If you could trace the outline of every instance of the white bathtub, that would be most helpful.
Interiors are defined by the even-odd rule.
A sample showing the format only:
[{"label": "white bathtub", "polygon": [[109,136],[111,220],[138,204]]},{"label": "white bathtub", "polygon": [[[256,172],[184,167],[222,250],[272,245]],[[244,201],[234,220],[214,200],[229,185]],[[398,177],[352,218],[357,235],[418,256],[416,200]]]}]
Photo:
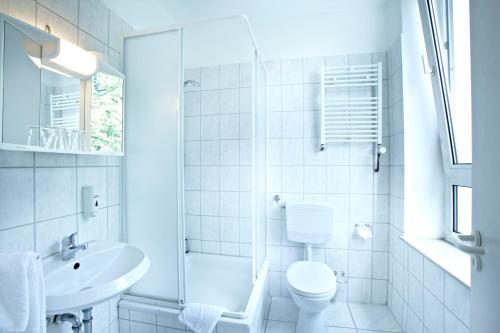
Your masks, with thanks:
[{"label": "white bathtub", "polygon": [[[268,291],[268,261],[264,263],[260,277],[252,284],[252,266],[250,258],[223,256],[190,252],[186,256],[186,303],[192,302],[222,306],[228,310],[224,313],[217,326],[217,332],[254,333],[261,332],[265,314],[269,302]],[[185,328],[175,319],[181,310],[164,303],[136,297],[125,296],[119,303],[120,327],[124,332],[139,333],[146,328],[138,326],[145,325],[181,329]],[[143,319],[147,317],[147,322]]]}]

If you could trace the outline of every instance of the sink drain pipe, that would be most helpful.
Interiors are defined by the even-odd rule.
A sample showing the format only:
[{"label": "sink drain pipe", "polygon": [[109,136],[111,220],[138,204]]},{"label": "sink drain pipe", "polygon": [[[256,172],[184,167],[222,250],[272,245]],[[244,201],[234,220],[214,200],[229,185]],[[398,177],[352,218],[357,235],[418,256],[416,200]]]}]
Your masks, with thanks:
[{"label": "sink drain pipe", "polygon": [[66,313],[61,315],[56,316],[55,320],[56,324],[60,325],[66,322],[70,323],[72,325],[72,329],[73,333],[80,333],[80,330],[82,326],[82,323],[77,315],[70,313]]},{"label": "sink drain pipe", "polygon": [[83,318],[82,322],[83,330],[84,333],[92,333],[92,323],[93,319],[92,314],[92,307],[90,307],[82,310]]}]

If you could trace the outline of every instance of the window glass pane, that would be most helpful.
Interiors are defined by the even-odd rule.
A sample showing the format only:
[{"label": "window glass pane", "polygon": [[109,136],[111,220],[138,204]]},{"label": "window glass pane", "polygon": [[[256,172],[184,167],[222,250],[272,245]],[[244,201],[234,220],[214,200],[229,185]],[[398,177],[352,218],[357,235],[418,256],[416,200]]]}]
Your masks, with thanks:
[{"label": "window glass pane", "polygon": [[471,99],[470,43],[469,0],[433,0],[435,18],[439,22],[435,22],[435,27],[438,33],[441,65],[444,72],[448,97],[448,115],[447,119],[451,122],[449,126],[452,148],[451,146],[454,163],[472,163]]},{"label": "window glass pane", "polygon": [[454,231],[463,234],[471,234],[472,230],[472,188],[463,186],[454,186]]}]

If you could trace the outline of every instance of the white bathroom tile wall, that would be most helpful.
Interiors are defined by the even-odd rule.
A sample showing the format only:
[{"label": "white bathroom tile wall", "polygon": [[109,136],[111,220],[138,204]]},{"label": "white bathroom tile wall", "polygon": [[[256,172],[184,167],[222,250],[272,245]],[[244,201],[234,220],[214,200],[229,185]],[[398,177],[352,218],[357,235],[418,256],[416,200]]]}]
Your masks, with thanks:
[{"label": "white bathroom tile wall", "polygon": [[248,230],[250,195],[252,187],[251,131],[252,127],[251,80],[251,64],[239,63],[199,68],[185,69],[185,78],[200,81],[201,87],[196,90],[186,88],[184,109],[185,143],[185,186],[186,226],[189,250],[226,255],[251,256],[251,230]]},{"label": "white bathroom tile wall", "polygon": [[[270,61],[266,63],[268,77],[267,86],[267,196],[268,203],[266,227],[267,253],[270,263],[270,287],[269,292],[271,296],[289,296],[286,281],[286,271],[290,262],[304,258],[301,245],[287,240],[284,216],[272,199],[278,193],[284,201],[294,199],[328,200],[335,206],[334,236],[328,245],[313,249],[314,259],[327,263],[339,274],[345,273],[349,283],[340,285],[337,299],[385,304],[387,300],[389,211],[390,170],[388,165],[389,157],[383,159],[381,173],[373,173],[373,144],[329,144],[324,152],[319,150],[320,107],[319,103],[321,66],[326,64],[338,66],[382,61],[387,70],[387,53],[331,56]],[[374,239],[363,241],[352,236],[356,223],[368,224],[374,232]],[[384,104],[384,123],[389,124],[388,98]],[[346,90],[344,96],[358,96],[360,92]],[[389,142],[389,127],[384,128],[385,142]],[[384,75],[385,86],[389,86],[389,77]]]},{"label": "white bathroom tile wall", "polygon": [[[46,256],[59,251],[61,238],[72,232],[79,232],[79,241],[95,239],[121,240],[121,158],[96,156],[78,156],[67,154],[54,154],[0,151],[0,252],[10,252],[28,250],[35,250]],[[46,24],[50,25],[52,33],[71,42],[100,51],[109,56],[114,65],[120,69],[123,40],[123,35],[131,30],[128,24],[97,0],[33,0],[11,1],[0,1],[0,11],[43,29]],[[95,325],[94,332],[117,332],[118,324],[116,300],[96,306],[94,310]],[[81,210],[81,186],[91,184],[95,186],[101,197],[101,208],[97,217],[93,219],[85,219],[77,213]],[[63,332],[50,325],[49,332]]]},{"label": "white bathroom tile wall", "polygon": [[399,38],[391,47],[389,51],[388,76],[390,89],[389,94],[389,111],[390,145],[391,151],[389,161],[390,184],[389,193],[390,219],[389,230],[388,304],[391,311],[405,332],[448,332],[469,332],[469,313],[470,289],[464,285],[406,243],[400,237],[404,232],[404,118],[402,86],[402,71],[401,42]]}]

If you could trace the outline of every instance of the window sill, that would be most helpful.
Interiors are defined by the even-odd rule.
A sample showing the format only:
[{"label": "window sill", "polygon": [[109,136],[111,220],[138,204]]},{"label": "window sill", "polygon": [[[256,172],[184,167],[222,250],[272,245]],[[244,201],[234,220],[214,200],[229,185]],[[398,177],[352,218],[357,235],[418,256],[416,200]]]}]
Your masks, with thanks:
[{"label": "window sill", "polygon": [[441,239],[419,239],[401,236],[402,240],[433,262],[439,266],[448,273],[456,278],[469,288],[471,285],[471,261],[469,255],[459,250],[449,243]]}]

